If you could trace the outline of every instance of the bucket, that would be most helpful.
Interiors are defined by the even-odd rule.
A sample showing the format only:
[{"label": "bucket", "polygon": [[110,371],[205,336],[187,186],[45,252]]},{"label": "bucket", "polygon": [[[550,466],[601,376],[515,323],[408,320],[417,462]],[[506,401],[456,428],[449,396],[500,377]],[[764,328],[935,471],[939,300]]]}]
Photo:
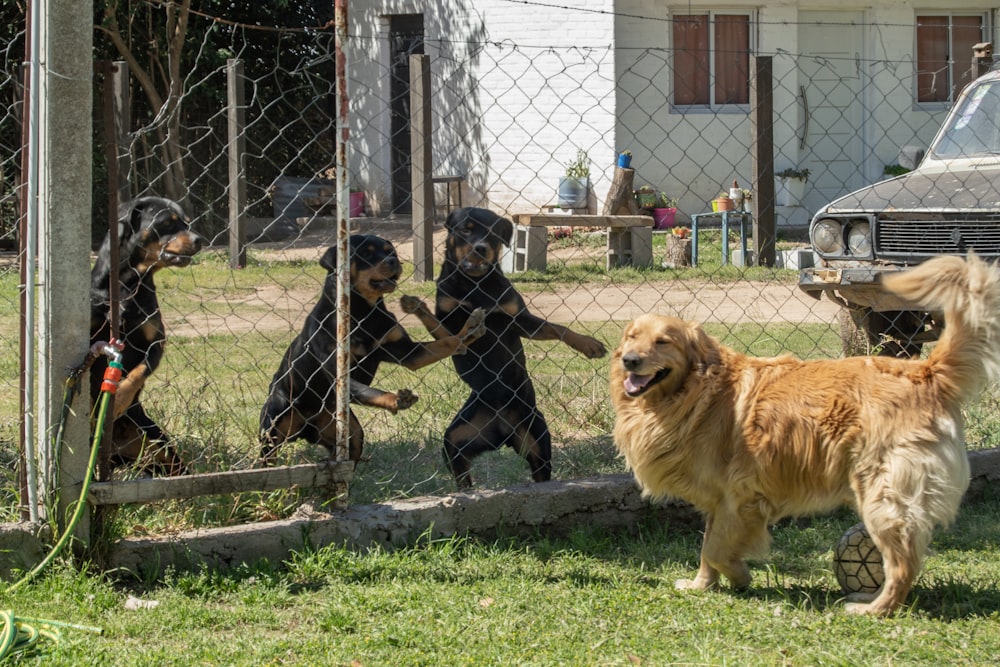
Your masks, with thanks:
[{"label": "bucket", "polygon": [[364,192],[349,192],[349,217],[360,217],[364,215]]},{"label": "bucket", "polygon": [[589,187],[588,179],[565,178],[561,178],[559,183],[558,196],[558,203],[561,208],[583,209],[587,207],[587,203]]}]

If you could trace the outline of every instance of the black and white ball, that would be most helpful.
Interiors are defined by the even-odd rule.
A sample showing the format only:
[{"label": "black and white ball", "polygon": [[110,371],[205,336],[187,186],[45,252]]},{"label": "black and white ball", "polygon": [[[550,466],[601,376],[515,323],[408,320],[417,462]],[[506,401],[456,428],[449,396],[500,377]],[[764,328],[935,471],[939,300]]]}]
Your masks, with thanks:
[{"label": "black and white ball", "polygon": [[863,523],[858,523],[847,530],[837,543],[834,554],[834,570],[839,584],[846,594],[858,593],[873,594],[881,588],[885,579],[882,556]]}]

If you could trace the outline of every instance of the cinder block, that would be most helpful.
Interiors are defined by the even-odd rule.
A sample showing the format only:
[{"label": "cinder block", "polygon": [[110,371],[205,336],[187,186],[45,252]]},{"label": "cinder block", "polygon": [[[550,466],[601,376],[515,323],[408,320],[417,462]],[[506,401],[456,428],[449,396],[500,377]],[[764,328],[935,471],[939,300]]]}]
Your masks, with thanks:
[{"label": "cinder block", "polygon": [[646,267],[651,265],[653,260],[652,247],[652,226],[632,226],[631,227],[617,228],[613,227],[608,230],[607,249],[607,269],[624,266]]},{"label": "cinder block", "polygon": [[783,268],[797,270],[814,266],[814,255],[812,249],[808,248],[779,251],[776,255],[776,263],[779,268]]},{"label": "cinder block", "polygon": [[547,229],[543,227],[531,227],[515,224],[511,247],[505,247],[501,257],[501,268],[506,273],[522,272],[529,270],[545,271],[547,267]]},{"label": "cinder block", "polygon": [[753,251],[749,249],[747,251],[747,257],[744,259],[742,248],[738,247],[731,251],[731,264],[736,267],[753,266]]}]

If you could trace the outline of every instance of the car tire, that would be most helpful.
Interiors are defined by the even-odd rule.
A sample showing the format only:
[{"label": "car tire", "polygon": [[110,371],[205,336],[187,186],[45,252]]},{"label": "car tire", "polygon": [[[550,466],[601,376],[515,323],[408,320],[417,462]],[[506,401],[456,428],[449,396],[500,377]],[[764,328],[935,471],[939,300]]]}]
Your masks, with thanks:
[{"label": "car tire", "polygon": [[930,318],[927,314],[910,311],[898,311],[876,312],[869,308],[852,306],[847,308],[842,308],[839,314],[839,321],[842,345],[844,356],[862,356],[873,355],[906,358],[912,358],[921,355],[922,344],[912,340],[925,331]]}]

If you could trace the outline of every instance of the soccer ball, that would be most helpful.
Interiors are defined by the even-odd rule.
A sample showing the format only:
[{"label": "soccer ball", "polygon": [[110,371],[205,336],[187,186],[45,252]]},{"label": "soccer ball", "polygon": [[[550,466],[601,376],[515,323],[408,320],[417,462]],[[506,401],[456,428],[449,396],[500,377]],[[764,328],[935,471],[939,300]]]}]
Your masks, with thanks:
[{"label": "soccer ball", "polygon": [[882,556],[863,523],[858,523],[847,530],[837,543],[834,554],[834,569],[838,582],[845,593],[849,595],[855,593],[874,594],[882,587],[885,577],[882,562]]}]

